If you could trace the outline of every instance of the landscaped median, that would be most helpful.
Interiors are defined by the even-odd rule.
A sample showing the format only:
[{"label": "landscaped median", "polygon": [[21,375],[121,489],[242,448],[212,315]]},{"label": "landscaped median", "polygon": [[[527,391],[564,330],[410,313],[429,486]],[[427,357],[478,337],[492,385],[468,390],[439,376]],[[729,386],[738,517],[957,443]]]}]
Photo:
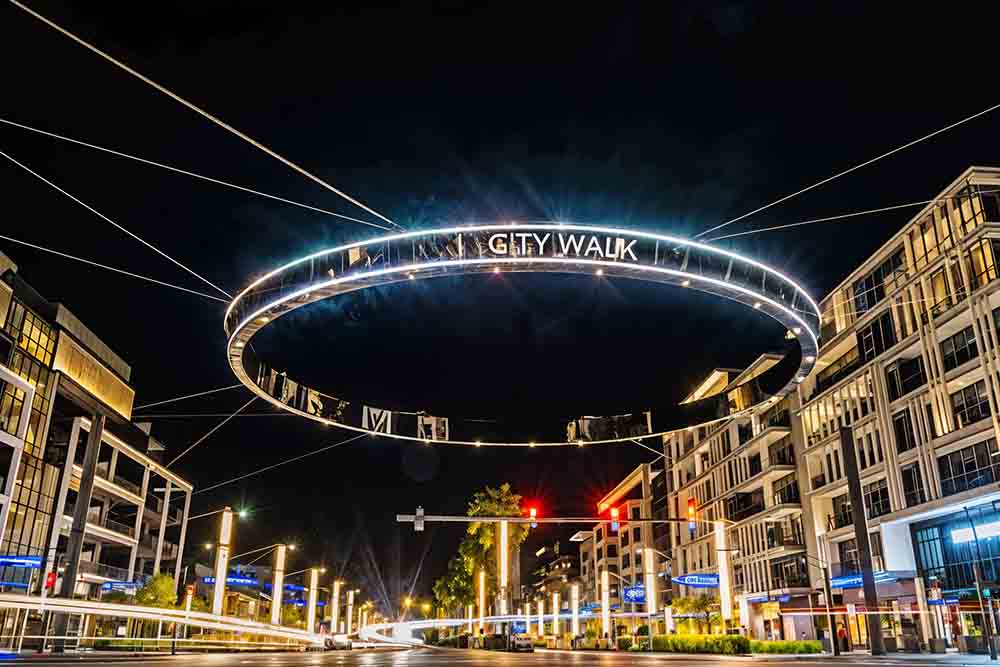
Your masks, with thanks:
[{"label": "landscaped median", "polygon": [[[823,652],[819,641],[763,641],[753,640],[737,635],[657,635],[652,638],[652,652],[693,654],[741,655],[754,654],[817,654]],[[620,636],[617,640],[618,650],[641,652],[650,650],[649,639],[645,636]]]}]

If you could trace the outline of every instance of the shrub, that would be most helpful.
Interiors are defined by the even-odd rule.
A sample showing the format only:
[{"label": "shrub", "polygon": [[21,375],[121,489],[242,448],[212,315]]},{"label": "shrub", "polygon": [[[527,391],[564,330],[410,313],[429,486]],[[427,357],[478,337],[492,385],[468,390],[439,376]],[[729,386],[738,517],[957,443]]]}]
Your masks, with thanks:
[{"label": "shrub", "polygon": [[532,642],[534,647],[539,647],[544,648],[547,646],[547,642],[545,638],[541,637],[542,638],[534,638]]},{"label": "shrub", "polygon": [[814,654],[823,652],[821,642],[814,640],[801,641],[797,640],[779,641],[761,641],[755,640],[751,642],[750,651],[754,653],[777,654]]},{"label": "shrub", "polygon": [[750,642],[748,638],[736,635],[658,635],[653,637],[653,649],[657,651],[679,653],[702,653],[732,655],[746,654],[750,652]]},{"label": "shrub", "polygon": [[598,631],[593,628],[586,628],[585,635],[586,639],[591,640],[597,639],[598,635]]},{"label": "shrub", "polygon": [[618,650],[629,650],[632,645],[632,636],[618,636],[617,639],[617,644]]},{"label": "shrub", "polygon": [[640,625],[637,629],[635,634],[639,636],[649,636],[649,625]]}]

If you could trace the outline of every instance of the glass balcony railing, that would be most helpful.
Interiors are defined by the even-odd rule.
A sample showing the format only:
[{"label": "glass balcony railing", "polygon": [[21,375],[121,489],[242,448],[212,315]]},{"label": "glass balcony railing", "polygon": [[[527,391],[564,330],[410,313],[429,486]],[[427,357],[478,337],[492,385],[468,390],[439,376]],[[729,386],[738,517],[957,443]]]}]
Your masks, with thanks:
[{"label": "glass balcony railing", "polygon": [[732,511],[729,516],[729,520],[736,522],[741,521],[765,510],[764,502],[760,502],[738,508]]},{"label": "glass balcony railing", "polygon": [[853,524],[853,512],[850,510],[846,510],[828,516],[828,529],[833,530],[845,527]]},{"label": "glass balcony railing", "polygon": [[84,560],[79,561],[79,572],[117,581],[128,581],[128,569]]},{"label": "glass balcony railing", "polygon": [[774,493],[773,499],[775,505],[794,504],[801,504],[801,498],[797,482],[793,483]]},{"label": "glass balcony railing", "polygon": [[811,478],[811,486],[812,490],[819,489],[827,484],[826,478],[824,474],[820,474]]},{"label": "glass balcony railing", "polygon": [[769,457],[770,465],[794,465],[795,461],[794,448],[791,442],[784,438],[783,440],[769,448]]}]

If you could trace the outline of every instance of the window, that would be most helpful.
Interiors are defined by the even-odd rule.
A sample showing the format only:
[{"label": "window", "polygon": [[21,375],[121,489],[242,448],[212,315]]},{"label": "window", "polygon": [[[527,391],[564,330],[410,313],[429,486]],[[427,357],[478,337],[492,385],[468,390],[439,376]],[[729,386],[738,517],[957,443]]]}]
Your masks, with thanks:
[{"label": "window", "polygon": [[901,360],[896,362],[886,370],[887,387],[890,401],[894,401],[924,385],[927,381],[922,357],[918,356],[912,359]]},{"label": "window", "polygon": [[868,518],[871,519],[889,513],[891,510],[887,485],[885,478],[866,485],[862,488],[865,507],[867,511]]},{"label": "window", "polygon": [[914,263],[917,268],[921,268],[932,261],[940,255],[942,250],[947,249],[951,244],[950,228],[947,224],[947,219],[942,220],[943,224],[939,225],[935,224],[935,215],[931,213],[922,220],[911,232],[911,238],[913,247]]},{"label": "window", "polygon": [[595,532],[595,541],[599,543],[602,539],[602,528],[597,528]]},{"label": "window", "polygon": [[913,449],[916,445],[916,439],[913,429],[912,422],[908,407],[902,411],[893,415],[893,426],[896,442],[897,452],[902,453]]},{"label": "window", "polygon": [[793,473],[778,480],[774,483],[773,490],[773,501],[775,505],[786,504],[798,504],[800,501],[800,494],[796,475]]},{"label": "window", "polygon": [[943,341],[941,345],[944,367],[946,371],[953,369],[977,357],[978,351],[973,327],[971,326]]},{"label": "window", "polygon": [[622,557],[621,565],[623,570],[628,570],[631,566],[631,558],[630,554],[626,552]]},{"label": "window", "polygon": [[617,545],[613,544],[609,544],[607,547],[607,554],[608,558],[616,558],[618,555],[618,549]]},{"label": "window", "polygon": [[623,547],[628,546],[629,542],[630,536],[628,531],[624,531],[621,536],[621,546]]},{"label": "window", "polygon": [[857,573],[861,571],[858,550],[856,544],[856,540],[852,538],[837,544],[839,553],[841,572],[842,574],[851,573]]},{"label": "window", "polygon": [[901,474],[903,483],[904,497],[906,507],[912,507],[926,502],[926,498],[921,474],[919,466],[917,463],[901,468]]},{"label": "window", "polygon": [[991,483],[998,480],[996,456],[1000,455],[997,450],[996,440],[992,438],[938,458],[939,474],[941,479],[942,495],[947,496]]},{"label": "window", "polygon": [[951,399],[954,411],[955,421],[955,428],[958,429],[986,418],[990,417],[990,406],[984,377],[984,379],[951,395]]},{"label": "window", "polygon": [[641,531],[641,527],[634,527],[632,533],[633,531],[633,542],[638,545],[642,542]]},{"label": "window", "polygon": [[895,288],[897,275],[905,274],[904,266],[905,260],[904,250],[901,248],[869,274],[863,278],[855,282],[853,289],[854,295],[855,308],[858,314],[865,312],[885,298],[887,292],[891,292]]},{"label": "window", "polygon": [[970,268],[972,288],[984,286],[997,277],[997,271],[995,261],[995,252],[997,248],[992,240],[983,238],[979,240],[969,248],[967,260]]},{"label": "window", "polygon": [[46,366],[51,366],[56,340],[53,330],[46,322],[19,302],[15,300],[11,305],[5,329],[16,341],[17,347],[23,350],[31,357],[39,361]]},{"label": "window", "polygon": [[639,506],[635,506],[630,509],[630,519],[637,520],[641,518],[641,510]]},{"label": "window", "polygon": [[862,363],[867,363],[896,343],[891,313],[887,311],[872,323],[858,331],[857,336]]}]

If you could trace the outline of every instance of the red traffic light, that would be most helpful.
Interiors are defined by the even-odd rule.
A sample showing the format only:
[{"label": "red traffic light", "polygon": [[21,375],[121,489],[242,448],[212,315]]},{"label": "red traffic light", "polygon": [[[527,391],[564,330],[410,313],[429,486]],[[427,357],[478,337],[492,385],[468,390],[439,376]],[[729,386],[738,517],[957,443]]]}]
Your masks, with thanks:
[{"label": "red traffic light", "polygon": [[529,515],[531,519],[537,518],[537,508],[535,507],[530,507],[529,510]]},{"label": "red traffic light", "polygon": [[616,507],[612,507],[610,510],[610,515],[612,519],[613,520],[617,521],[619,517],[619,509]]},{"label": "red traffic light", "polygon": [[693,498],[688,498],[688,515],[689,521],[694,521],[696,514],[696,500]]}]

